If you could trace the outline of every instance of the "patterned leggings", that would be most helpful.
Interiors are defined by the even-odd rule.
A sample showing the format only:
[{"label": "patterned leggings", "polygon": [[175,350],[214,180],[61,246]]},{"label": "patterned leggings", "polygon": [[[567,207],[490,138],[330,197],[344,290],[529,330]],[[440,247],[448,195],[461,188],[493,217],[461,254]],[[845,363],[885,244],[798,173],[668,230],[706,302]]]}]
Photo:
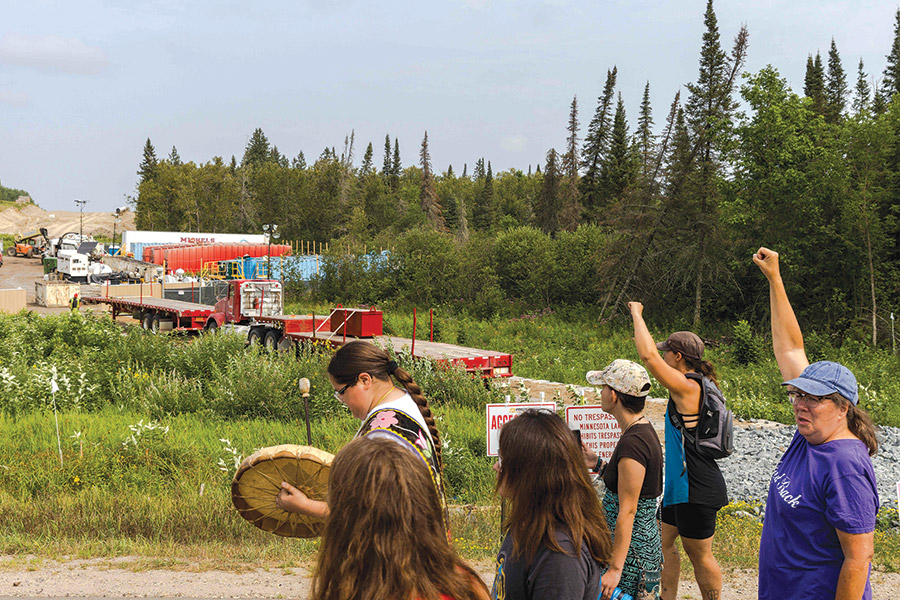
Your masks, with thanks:
[{"label": "patterned leggings", "polygon": [[[661,570],[662,556],[660,530],[656,519],[657,505],[657,498],[639,498],[632,531],[631,541],[620,582],[619,587],[623,591],[637,597],[638,587],[641,581],[641,570],[656,571]],[[619,509],[619,499],[617,494],[607,490],[603,499],[603,504],[609,529],[615,540],[615,527]]]}]

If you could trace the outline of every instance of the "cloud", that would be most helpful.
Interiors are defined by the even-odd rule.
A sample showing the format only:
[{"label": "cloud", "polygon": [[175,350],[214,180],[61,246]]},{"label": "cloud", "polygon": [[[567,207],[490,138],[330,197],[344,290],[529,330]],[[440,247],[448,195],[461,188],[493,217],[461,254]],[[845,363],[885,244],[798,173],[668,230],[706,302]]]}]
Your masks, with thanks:
[{"label": "cloud", "polygon": [[107,66],[109,61],[99,48],[88,46],[79,39],[54,36],[31,36],[19,34],[8,34],[0,40],[0,63],[22,66],[47,71],[53,71],[79,75],[90,75],[97,74]]},{"label": "cloud", "polygon": [[0,90],[0,104],[5,104],[15,106],[23,106],[27,104],[28,98],[26,94],[22,92],[11,91],[7,90]]},{"label": "cloud", "polygon": [[501,146],[506,150],[513,152],[522,152],[526,149],[527,139],[525,135],[519,134],[518,135],[508,136],[501,140]]}]

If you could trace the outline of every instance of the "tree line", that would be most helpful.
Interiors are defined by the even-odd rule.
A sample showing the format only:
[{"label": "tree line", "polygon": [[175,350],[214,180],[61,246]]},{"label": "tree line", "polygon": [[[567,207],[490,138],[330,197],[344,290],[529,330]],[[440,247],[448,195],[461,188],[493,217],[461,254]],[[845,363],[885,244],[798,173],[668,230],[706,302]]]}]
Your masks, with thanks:
[{"label": "tree line", "polygon": [[[743,27],[723,46],[712,0],[707,0],[697,79],[675,95],[659,127],[652,112],[649,80],[632,128],[617,84],[618,68],[610,67],[586,130],[581,129],[578,98],[571,100],[564,148],[548,150],[542,164],[495,173],[488,159],[435,173],[425,131],[415,165],[402,165],[398,140],[386,134],[379,164],[371,141],[357,163],[355,134],[348,135],[340,149],[327,148],[309,165],[302,152],[289,159],[257,128],[239,160],[182,163],[175,148],[162,160],[146,140],[135,202],[138,229],[204,231],[260,231],[263,223],[277,223],[284,238],[332,242],[332,267],[318,289],[333,300],[371,302],[416,297],[445,302],[485,294],[499,300],[481,307],[489,312],[508,302],[593,305],[603,319],[621,314],[625,301],[634,298],[694,325],[739,317],[763,323],[768,294],[748,258],[760,244],[779,250],[798,312],[811,325],[839,333],[852,333],[872,344],[890,343],[891,316],[900,292],[900,28],[900,10],[895,14],[894,37],[881,78],[871,77],[860,59],[852,88],[833,38],[824,62],[819,51],[809,54],[802,95],[795,92],[772,64],[755,73],[743,73],[750,33]],[[340,256],[340,251],[395,247],[391,268],[372,258]],[[410,290],[408,276],[417,260],[433,270]],[[381,282],[367,287],[341,280],[342,274]],[[451,270],[458,286],[451,291],[436,290]],[[426,252],[435,252],[443,261],[429,261]],[[534,281],[535,271],[547,280]]]}]

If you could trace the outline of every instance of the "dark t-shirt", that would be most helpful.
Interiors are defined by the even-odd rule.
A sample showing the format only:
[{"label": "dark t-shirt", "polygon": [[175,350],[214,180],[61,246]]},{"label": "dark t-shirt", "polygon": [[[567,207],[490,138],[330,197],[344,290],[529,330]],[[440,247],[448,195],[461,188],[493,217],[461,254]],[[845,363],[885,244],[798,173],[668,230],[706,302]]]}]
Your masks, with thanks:
[{"label": "dark t-shirt", "polygon": [[591,555],[586,543],[582,541],[580,551],[576,554],[574,545],[567,532],[561,529],[556,532],[557,541],[566,554],[553,551],[541,544],[529,565],[523,557],[512,557],[513,535],[511,531],[506,535],[497,557],[496,574],[491,594],[492,600],[597,600],[602,567]]},{"label": "dark t-shirt", "polygon": [[654,427],[644,419],[629,427],[622,435],[614,450],[603,475],[603,481],[607,488],[614,493],[618,494],[618,463],[621,458],[631,458],[645,467],[646,471],[639,498],[658,498],[662,492],[662,474],[663,456],[660,441]]}]

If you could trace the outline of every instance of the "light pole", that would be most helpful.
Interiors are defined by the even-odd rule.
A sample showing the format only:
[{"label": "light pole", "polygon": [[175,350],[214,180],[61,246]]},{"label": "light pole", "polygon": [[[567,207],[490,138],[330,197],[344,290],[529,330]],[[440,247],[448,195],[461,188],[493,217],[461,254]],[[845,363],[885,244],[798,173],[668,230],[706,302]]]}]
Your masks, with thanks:
[{"label": "light pole", "polygon": [[272,238],[278,239],[280,235],[276,224],[264,224],[263,227],[264,232],[267,236],[268,247],[267,250],[267,278],[271,278],[271,248]]},{"label": "light pole", "polygon": [[[114,226],[112,240],[112,245],[115,246],[116,230],[116,226],[120,221],[120,208],[116,208],[114,218]],[[117,255],[121,253],[117,251]]]},{"label": "light pole", "polygon": [[89,201],[79,199],[75,199],[75,204],[79,205],[80,213],[80,230],[79,235],[80,237],[79,242],[79,246],[83,239],[83,206]]}]

